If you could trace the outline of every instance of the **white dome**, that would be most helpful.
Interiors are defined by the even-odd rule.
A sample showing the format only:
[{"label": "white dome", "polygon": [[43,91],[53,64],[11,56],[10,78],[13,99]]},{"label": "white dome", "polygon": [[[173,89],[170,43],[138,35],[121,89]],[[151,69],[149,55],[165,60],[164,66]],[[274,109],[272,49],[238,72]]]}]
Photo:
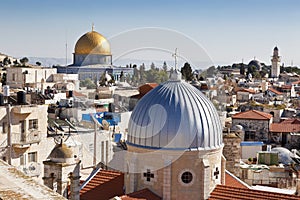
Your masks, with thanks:
[{"label": "white dome", "polygon": [[147,148],[180,149],[187,149],[191,148],[204,149],[206,150],[219,148],[223,146],[222,137],[222,126],[217,111],[211,102],[197,89],[191,85],[182,81],[168,81],[158,86],[152,90],[141,99],[133,111],[129,122],[128,137],[127,145],[139,146],[137,147]]}]

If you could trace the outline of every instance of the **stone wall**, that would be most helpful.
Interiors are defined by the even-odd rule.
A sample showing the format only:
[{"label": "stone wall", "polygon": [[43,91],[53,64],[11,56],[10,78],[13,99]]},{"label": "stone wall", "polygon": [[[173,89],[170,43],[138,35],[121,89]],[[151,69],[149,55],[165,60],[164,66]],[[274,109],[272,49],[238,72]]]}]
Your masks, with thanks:
[{"label": "stone wall", "polygon": [[236,134],[232,133],[228,134],[223,137],[224,146],[223,150],[223,154],[226,159],[226,169],[232,173],[236,176],[239,177],[240,168],[239,165],[241,157],[241,145],[240,147],[241,139]]}]

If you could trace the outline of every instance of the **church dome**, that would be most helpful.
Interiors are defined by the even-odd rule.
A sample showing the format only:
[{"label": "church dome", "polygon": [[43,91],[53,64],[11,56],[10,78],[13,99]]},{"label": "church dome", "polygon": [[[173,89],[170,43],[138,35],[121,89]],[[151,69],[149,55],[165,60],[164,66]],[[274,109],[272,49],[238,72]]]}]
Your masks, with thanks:
[{"label": "church dome", "polygon": [[143,148],[179,150],[193,149],[204,150],[216,149],[223,146],[222,137],[222,126],[217,112],[214,106],[198,89],[187,83],[179,80],[173,79],[162,84],[153,89],[140,100],[133,111],[129,122],[127,144]]},{"label": "church dome", "polygon": [[92,30],[93,31],[88,32],[82,36],[80,37],[75,46],[75,54],[93,54],[110,55],[111,53],[110,49],[110,45],[106,38],[97,32]]}]

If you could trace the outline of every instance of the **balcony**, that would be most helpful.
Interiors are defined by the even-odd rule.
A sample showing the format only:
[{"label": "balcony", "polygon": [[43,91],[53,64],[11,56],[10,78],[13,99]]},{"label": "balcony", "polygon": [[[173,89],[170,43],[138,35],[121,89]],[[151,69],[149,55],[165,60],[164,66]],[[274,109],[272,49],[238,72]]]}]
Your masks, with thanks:
[{"label": "balcony", "polygon": [[33,112],[37,107],[38,106],[26,105],[17,105],[19,106],[14,106],[12,109],[13,112],[17,114],[29,114]]},{"label": "balcony", "polygon": [[23,134],[21,133],[13,133],[11,134],[12,138],[12,146],[16,148],[26,148],[30,146],[31,144],[38,143],[41,141],[41,132],[37,130],[32,130],[28,132]]}]

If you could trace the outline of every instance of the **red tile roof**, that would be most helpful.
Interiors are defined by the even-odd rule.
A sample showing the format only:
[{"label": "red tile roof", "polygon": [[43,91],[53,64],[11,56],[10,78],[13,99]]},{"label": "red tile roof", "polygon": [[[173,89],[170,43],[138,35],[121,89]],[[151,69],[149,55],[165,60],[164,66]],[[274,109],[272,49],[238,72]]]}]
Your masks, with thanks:
[{"label": "red tile roof", "polygon": [[112,198],[116,196],[120,196],[124,194],[123,190],[124,184],[124,174],[120,172],[108,170],[105,170],[101,169],[93,176],[84,183],[83,183],[82,187],[80,191],[80,199],[83,200],[94,200],[99,199],[100,196],[101,198],[102,199],[108,199]]},{"label": "red tile roof", "polygon": [[162,198],[157,195],[147,188],[141,190],[125,195],[121,196],[120,198],[123,200],[161,200]]},{"label": "red tile roof", "polygon": [[290,85],[283,85],[282,84],[281,89],[291,89],[293,87]]},{"label": "red tile roof", "polygon": [[290,133],[294,132],[299,133],[300,131],[300,121],[297,119],[287,119],[279,123],[272,123],[270,127],[270,132],[285,133]]},{"label": "red tile roof", "polygon": [[131,98],[138,99],[140,99],[146,94],[154,88],[158,86],[158,84],[156,83],[147,83],[139,87],[139,94],[131,96]]},{"label": "red tile roof", "polygon": [[296,85],[300,84],[300,80],[296,81],[291,83],[294,85]]},{"label": "red tile roof", "polygon": [[141,95],[142,93],[144,95],[154,88],[158,86],[158,84],[156,83],[147,83],[139,87],[139,91]]},{"label": "red tile roof", "polygon": [[246,189],[250,187],[248,185],[241,180],[229,172],[227,170],[225,173],[225,184],[226,186],[230,186],[239,188],[243,188]]},{"label": "red tile roof", "polygon": [[252,94],[255,94],[256,92],[254,90],[246,88],[241,88],[236,92],[248,92]]},{"label": "red tile roof", "polygon": [[244,188],[239,188],[230,186],[222,185],[217,185],[216,187],[210,195],[209,200],[233,200],[231,199],[240,200],[255,200],[259,199],[268,200],[300,200],[300,196],[293,195],[283,194],[272,192],[270,192],[255,190]]},{"label": "red tile roof", "polygon": [[277,90],[273,88],[268,88],[268,90],[276,94],[277,95],[282,95],[284,93],[282,93]]},{"label": "red tile roof", "polygon": [[248,110],[250,111],[241,112],[236,114],[232,116],[232,119],[245,119],[262,120],[270,120],[272,117],[272,115],[267,113],[262,112],[254,110]]}]

